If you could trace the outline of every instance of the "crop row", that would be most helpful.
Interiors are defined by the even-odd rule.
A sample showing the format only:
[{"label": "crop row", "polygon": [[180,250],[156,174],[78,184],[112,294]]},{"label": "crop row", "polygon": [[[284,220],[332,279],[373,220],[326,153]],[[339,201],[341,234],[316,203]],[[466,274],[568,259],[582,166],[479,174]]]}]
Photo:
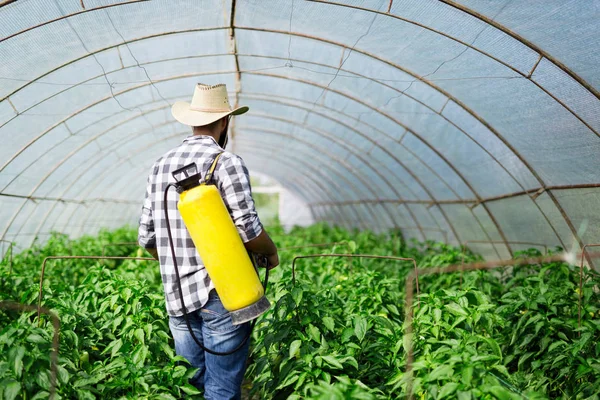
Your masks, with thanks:
[{"label": "crop row", "polygon": [[[281,266],[272,272],[267,293],[275,307],[260,319],[253,334],[252,350],[245,385],[250,398],[297,399],[388,399],[405,397],[409,382],[417,399],[457,398],[462,399],[562,398],[598,399],[600,391],[600,333],[598,275],[588,270],[584,278],[582,323],[578,328],[577,307],[579,278],[577,270],[563,262],[467,273],[420,277],[421,294],[414,305],[413,334],[414,358],[412,380],[406,373],[408,337],[405,333],[405,304],[404,281],[413,263],[384,260],[337,258],[313,258],[296,260],[296,280],[291,277],[292,256],[322,253],[359,253],[397,256],[415,259],[420,268],[480,260],[478,256],[441,243],[406,243],[398,232],[383,236],[317,225],[307,228],[297,228],[287,234],[275,226],[270,231],[281,251]],[[60,339],[55,398],[202,398],[198,391],[186,382],[195,371],[173,354],[158,267],[155,262],[125,260],[58,260],[47,267],[42,304],[60,317]],[[49,397],[52,379],[50,358],[53,330],[50,318],[36,313],[0,309],[0,399],[40,399]],[[140,256],[143,252],[134,246],[117,247],[105,244],[133,241],[136,233],[128,228],[71,241],[57,234],[46,243],[15,255],[10,275],[7,258],[0,265],[0,299],[35,305],[38,297],[40,264],[47,255],[85,255]],[[336,243],[317,247],[302,247],[313,243]],[[535,249],[524,255],[537,255]]]}]

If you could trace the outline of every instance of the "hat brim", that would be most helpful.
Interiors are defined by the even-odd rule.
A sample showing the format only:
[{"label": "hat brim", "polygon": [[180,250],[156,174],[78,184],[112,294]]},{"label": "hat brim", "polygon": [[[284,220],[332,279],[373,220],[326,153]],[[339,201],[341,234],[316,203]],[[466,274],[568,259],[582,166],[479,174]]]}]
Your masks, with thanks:
[{"label": "hat brim", "polygon": [[175,119],[182,124],[194,127],[207,125],[229,115],[242,115],[250,109],[246,106],[242,106],[227,112],[209,112],[195,111],[190,109],[190,103],[183,101],[178,101],[173,104],[172,109],[172,114]]}]

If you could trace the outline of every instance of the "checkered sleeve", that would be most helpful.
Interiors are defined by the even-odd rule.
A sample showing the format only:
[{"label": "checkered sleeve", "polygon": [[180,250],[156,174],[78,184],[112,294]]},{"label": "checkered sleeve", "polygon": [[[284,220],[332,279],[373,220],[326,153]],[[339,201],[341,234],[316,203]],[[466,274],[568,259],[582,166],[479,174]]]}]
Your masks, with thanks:
[{"label": "checkered sleeve", "polygon": [[145,248],[156,248],[156,236],[154,228],[154,223],[152,207],[152,200],[151,196],[153,172],[148,177],[145,198],[142,207],[141,217],[140,217],[138,233],[138,243]]},{"label": "checkered sleeve", "polygon": [[215,173],[217,184],[225,204],[226,205],[241,238],[244,243],[248,242],[259,236],[263,229],[262,225],[257,214],[252,196],[249,173],[242,158],[236,155],[229,153],[224,153],[219,162]]}]

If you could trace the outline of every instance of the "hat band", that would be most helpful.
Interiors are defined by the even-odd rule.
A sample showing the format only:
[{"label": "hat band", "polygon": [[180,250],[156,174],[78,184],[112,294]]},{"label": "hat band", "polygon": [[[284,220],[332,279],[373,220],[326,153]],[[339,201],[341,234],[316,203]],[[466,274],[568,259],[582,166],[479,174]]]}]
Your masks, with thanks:
[{"label": "hat band", "polygon": [[228,108],[226,109],[213,109],[198,107],[194,107],[190,105],[189,109],[193,111],[207,112],[212,113],[228,112],[232,111]]}]

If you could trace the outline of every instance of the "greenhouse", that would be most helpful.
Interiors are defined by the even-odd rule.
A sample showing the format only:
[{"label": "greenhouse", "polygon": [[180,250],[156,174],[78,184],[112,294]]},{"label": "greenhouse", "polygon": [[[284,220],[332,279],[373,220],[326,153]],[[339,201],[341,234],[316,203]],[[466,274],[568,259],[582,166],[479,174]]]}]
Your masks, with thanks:
[{"label": "greenhouse", "polygon": [[[241,297],[242,289],[224,290],[218,280],[236,281],[255,265],[268,308],[253,316],[246,342],[248,355],[237,385],[243,399],[600,399],[600,0],[495,1],[445,0],[0,0],[0,399],[134,399],[225,398],[211,393],[208,350],[205,385],[196,383],[201,372],[174,342],[172,299],[205,303],[202,292],[184,294],[188,257],[202,267],[205,294],[217,292],[234,321],[240,308],[226,306],[227,292]],[[186,191],[218,187],[238,234],[229,242],[206,202],[197,204],[198,227],[222,242],[201,247],[182,207]],[[200,144],[224,151],[216,160],[193,159],[206,181],[190,190],[168,173],[162,186],[151,182],[171,149],[197,148]],[[250,269],[210,270],[210,247],[218,258],[233,255],[238,244]],[[224,119],[187,124],[185,118],[219,111]],[[220,137],[196,133],[221,121],[227,121]],[[161,200],[168,183],[179,185],[170,202]],[[241,179],[232,195],[224,185],[233,175]],[[199,254],[175,253],[192,240]],[[275,254],[256,244],[260,237],[277,247]],[[221,109],[208,104],[222,90]],[[238,223],[245,206],[253,222]],[[186,305],[180,311],[192,336]],[[164,272],[174,263],[175,279]]]}]

